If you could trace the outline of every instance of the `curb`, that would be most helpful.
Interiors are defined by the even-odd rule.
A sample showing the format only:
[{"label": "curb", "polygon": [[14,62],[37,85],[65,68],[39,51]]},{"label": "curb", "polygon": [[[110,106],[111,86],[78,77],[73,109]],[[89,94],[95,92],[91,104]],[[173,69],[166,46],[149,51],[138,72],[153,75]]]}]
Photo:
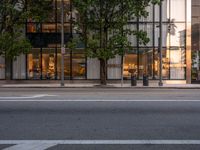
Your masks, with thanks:
[{"label": "curb", "polygon": [[67,86],[63,87],[57,86],[0,86],[1,89],[7,89],[18,88],[22,89],[27,88],[33,89],[35,88],[37,89],[42,88],[51,89],[55,88],[66,89],[85,88],[90,89],[88,88],[103,89],[200,89],[200,87],[164,87],[166,86],[162,87],[148,86],[137,86],[123,87],[111,86],[113,85],[109,86],[105,86],[95,85],[93,86]]}]

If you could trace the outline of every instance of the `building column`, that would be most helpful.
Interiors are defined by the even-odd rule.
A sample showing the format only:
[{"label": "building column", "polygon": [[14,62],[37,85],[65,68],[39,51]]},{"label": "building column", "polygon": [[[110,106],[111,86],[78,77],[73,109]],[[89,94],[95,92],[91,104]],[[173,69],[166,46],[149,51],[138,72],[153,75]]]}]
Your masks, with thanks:
[{"label": "building column", "polygon": [[186,80],[187,84],[191,84],[191,74],[192,62],[191,58],[192,60],[191,51],[191,18],[192,20],[191,9],[192,7],[191,0],[186,0]]}]

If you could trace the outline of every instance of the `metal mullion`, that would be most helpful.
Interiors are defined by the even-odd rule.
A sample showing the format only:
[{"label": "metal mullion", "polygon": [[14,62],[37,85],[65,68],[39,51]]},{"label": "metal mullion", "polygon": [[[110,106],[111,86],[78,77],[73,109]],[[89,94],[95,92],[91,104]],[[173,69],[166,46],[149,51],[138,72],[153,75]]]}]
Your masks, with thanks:
[{"label": "metal mullion", "polygon": [[[137,36],[137,79],[139,79],[139,64],[140,66],[139,61],[139,40]],[[137,31],[139,31],[139,18],[137,18]]]},{"label": "metal mullion", "polygon": [[[171,60],[170,62],[171,54],[171,49],[170,51],[171,43],[171,36],[169,33],[169,45],[167,47],[166,52],[168,48],[169,50],[169,76],[168,77],[170,81],[171,78],[171,66],[170,68]],[[171,24],[171,0],[169,2],[169,16],[170,26]]]},{"label": "metal mullion", "polygon": [[153,33],[152,31],[153,36],[152,34],[153,40],[152,38],[153,42],[152,40],[153,44],[153,79],[155,79],[155,5],[153,5]]},{"label": "metal mullion", "polygon": [[42,57],[43,51],[42,53],[42,48],[40,48],[40,79],[43,80],[43,76],[42,71],[43,73],[42,62]]},{"label": "metal mullion", "polygon": [[[58,47],[57,42],[56,43],[55,54],[56,55],[55,64],[55,80],[59,79],[58,78],[58,70],[57,65],[58,57],[57,59],[58,55]],[[58,32],[58,31],[57,28],[58,30],[57,23],[58,23],[57,19],[58,21],[57,16],[57,0],[55,0],[55,14],[54,12],[55,16],[56,29],[56,36],[57,35]],[[56,41],[59,41],[58,40],[58,36],[57,36],[56,37]]]},{"label": "metal mullion", "polygon": [[[72,0],[70,0],[70,38],[71,42],[73,38],[73,34],[72,31],[73,33],[72,22]],[[73,53],[71,49],[70,52],[70,80],[74,79],[73,78],[73,72],[72,74],[73,70]]]}]

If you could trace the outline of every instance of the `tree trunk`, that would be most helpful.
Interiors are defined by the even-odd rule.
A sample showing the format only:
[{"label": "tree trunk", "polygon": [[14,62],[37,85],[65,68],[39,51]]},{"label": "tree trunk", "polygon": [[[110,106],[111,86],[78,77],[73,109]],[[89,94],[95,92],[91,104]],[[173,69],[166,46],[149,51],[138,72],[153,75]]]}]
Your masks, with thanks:
[{"label": "tree trunk", "polygon": [[103,59],[100,59],[100,77],[101,85],[106,85],[107,84],[107,80],[106,82],[107,78],[106,80],[107,76],[107,61]]}]

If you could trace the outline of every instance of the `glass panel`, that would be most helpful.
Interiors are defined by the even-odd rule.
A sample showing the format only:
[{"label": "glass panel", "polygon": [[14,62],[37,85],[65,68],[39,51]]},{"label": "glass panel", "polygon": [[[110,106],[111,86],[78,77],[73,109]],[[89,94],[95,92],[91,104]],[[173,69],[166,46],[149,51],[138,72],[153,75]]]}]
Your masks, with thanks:
[{"label": "glass panel", "polygon": [[5,57],[4,59],[1,55],[0,57],[0,79],[5,79]]},{"label": "glass panel", "polygon": [[41,27],[39,23],[27,23],[27,33],[32,33],[41,32]]},{"label": "glass panel", "polygon": [[185,23],[170,23],[169,31],[170,37],[170,42],[171,40],[170,45],[173,46],[177,46],[182,47],[180,46],[185,46],[185,37],[186,33],[185,35],[186,32],[185,27]]},{"label": "glass panel", "polygon": [[57,50],[57,79],[61,79],[61,50],[59,50],[61,49]]},{"label": "glass panel", "polygon": [[[70,79],[70,54],[68,51],[64,56],[64,75],[65,79]],[[57,55],[57,79],[61,79],[61,51],[59,48]]]},{"label": "glass panel", "polygon": [[56,0],[53,0],[52,3],[53,10],[51,10],[48,16],[47,20],[44,21],[49,22],[55,22],[56,21],[55,16],[56,8],[55,4],[56,6],[55,2],[56,4]]},{"label": "glass panel", "polygon": [[86,68],[85,70],[86,66],[86,63],[85,54],[81,53],[75,53],[73,54],[72,63],[72,74],[73,78],[80,79],[84,79],[86,74]]},{"label": "glass panel", "polygon": [[[139,30],[141,30],[147,32],[147,37],[150,39],[149,44],[148,42],[146,46],[152,46],[153,44],[152,40],[153,32],[153,26],[150,24],[140,24]],[[141,46],[144,46],[142,43]]]},{"label": "glass panel", "polygon": [[200,80],[200,62],[199,64],[200,60],[200,55],[199,51],[197,51],[193,50],[192,53],[192,79],[193,81]]},{"label": "glass panel", "polygon": [[28,55],[27,54],[28,60],[27,59],[28,64],[27,66],[28,68],[27,67],[28,72],[28,78],[31,79],[40,79],[41,77],[41,58],[40,49],[32,49]]},{"label": "glass panel", "polygon": [[132,74],[136,74],[137,76],[137,51],[132,52],[134,53],[129,54],[125,54],[124,59],[124,66],[123,75],[125,79],[130,79],[131,75]]},{"label": "glass panel", "polygon": [[[128,35],[128,39],[131,44],[131,46],[137,46],[137,40],[136,36],[132,35]],[[134,24],[130,24],[126,26],[126,29],[133,31],[136,31],[137,29],[136,25]]]},{"label": "glass panel", "polygon": [[56,24],[52,24],[48,23],[49,24],[42,24],[42,32],[49,33],[53,33],[51,32],[55,33],[56,31]]},{"label": "glass panel", "polygon": [[185,4],[185,0],[171,0],[171,9],[170,7],[171,11],[171,15],[170,18],[175,20],[176,21],[181,21],[185,22],[185,16],[186,12],[185,7],[186,9]]},{"label": "glass panel", "polygon": [[199,53],[200,49],[200,10],[199,12],[200,8],[200,1],[198,0],[192,0],[192,80],[195,81],[199,81],[200,79],[200,51]]},{"label": "glass panel", "polygon": [[[70,23],[65,23],[64,26],[64,32],[66,33],[70,33],[71,32],[70,29]],[[57,24],[57,32],[61,32],[61,24]]]},{"label": "glass panel", "polygon": [[171,49],[170,52],[170,79],[185,79],[186,62],[186,58],[185,49],[181,48],[176,48],[178,49]]},{"label": "glass panel", "polygon": [[[167,24],[163,24],[163,32],[162,35],[163,33],[162,42],[163,40],[162,44],[164,48],[165,47],[169,46],[169,36],[168,32],[169,34],[168,25]],[[158,42],[159,44],[159,39],[158,41],[159,37],[159,24],[156,24],[155,27],[155,32],[154,30],[155,34],[155,46],[158,47],[159,46]]]},{"label": "glass panel", "polygon": [[141,18],[140,21],[144,21],[145,23],[145,21],[152,22],[153,20],[153,5],[152,4],[146,8],[147,12],[149,13],[147,17],[146,18],[144,17]]},{"label": "glass panel", "polygon": [[[169,16],[169,0],[164,0],[163,3],[163,20],[164,22],[168,20]],[[159,13],[160,15],[159,11],[160,7],[159,9],[159,5],[155,5],[155,21],[157,21],[158,23],[159,19]]]},{"label": "glass panel", "polygon": [[[64,22],[69,22],[70,20],[70,0],[64,0]],[[57,22],[61,22],[61,0],[57,0]]]},{"label": "glass panel", "polygon": [[153,77],[153,50],[151,49],[140,49],[139,52],[139,78],[142,79],[143,79],[143,75],[148,75],[150,79],[151,78]]},{"label": "glass panel", "polygon": [[[163,64],[162,69],[162,73],[163,79],[169,79],[169,60],[170,62],[169,57],[170,53],[169,50],[163,49],[162,52],[162,58],[163,56],[162,62]],[[155,63],[154,70],[155,79],[159,79],[160,69],[159,69],[160,67],[159,54],[157,50],[156,50],[155,54],[155,58],[154,63]]]},{"label": "glass panel", "polygon": [[42,78],[45,79],[55,79],[56,74],[55,73],[56,67],[55,69],[56,65],[55,67],[56,64],[55,61],[56,63],[56,58],[55,49],[43,49],[42,52]]}]

